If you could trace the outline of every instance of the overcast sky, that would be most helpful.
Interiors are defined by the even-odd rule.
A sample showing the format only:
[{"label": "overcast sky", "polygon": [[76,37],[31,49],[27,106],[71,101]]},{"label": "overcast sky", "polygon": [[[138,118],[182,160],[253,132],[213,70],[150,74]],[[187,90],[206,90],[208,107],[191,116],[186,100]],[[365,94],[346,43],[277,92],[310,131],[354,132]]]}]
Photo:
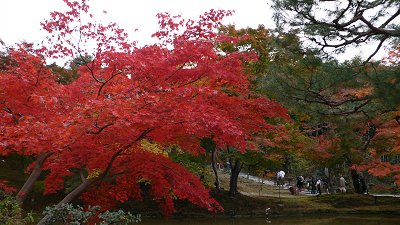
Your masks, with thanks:
[{"label": "overcast sky", "polygon": [[[130,34],[130,40],[136,40],[140,46],[153,43],[151,36],[158,28],[156,14],[160,12],[168,12],[173,15],[181,14],[183,17],[195,19],[203,13],[212,9],[218,9],[235,10],[234,15],[224,20],[224,24],[230,24],[234,23],[239,28],[251,27],[256,28],[259,24],[263,24],[268,28],[273,28],[274,24],[272,18],[271,0],[166,0],[90,0],[89,4],[96,18],[104,22],[116,22]],[[0,38],[8,45],[25,40],[25,41],[37,43],[44,39],[46,33],[40,30],[40,22],[49,17],[49,13],[53,11],[58,10],[65,5],[62,0],[0,0]],[[365,46],[362,48],[352,48],[344,54],[338,57],[339,61],[352,58],[356,55],[360,55],[364,57],[373,51],[375,46]],[[384,51],[380,51],[376,58],[382,57]],[[134,32],[135,28],[139,31]],[[107,11],[106,15],[103,11]]]},{"label": "overcast sky", "polygon": [[[233,23],[240,27],[246,27],[248,26],[256,28],[260,23],[272,29],[274,25],[271,18],[272,12],[269,6],[271,0],[252,0],[248,1],[238,0],[137,0],[90,0],[89,4],[94,13],[95,17],[99,18],[103,21],[115,21],[131,35],[130,39],[139,41],[140,45],[151,43],[150,35],[158,29],[156,14],[160,12],[168,12],[173,15],[180,14],[187,18],[198,18],[199,15],[211,9],[224,9],[235,10],[234,16],[224,20],[224,24]],[[42,40],[44,32],[40,30],[40,22],[49,17],[49,13],[63,7],[64,3],[60,0],[0,0],[0,37],[5,43],[10,44],[24,40],[32,42],[38,42]],[[137,28],[139,32],[132,32]],[[103,9],[107,12],[105,15]]]}]

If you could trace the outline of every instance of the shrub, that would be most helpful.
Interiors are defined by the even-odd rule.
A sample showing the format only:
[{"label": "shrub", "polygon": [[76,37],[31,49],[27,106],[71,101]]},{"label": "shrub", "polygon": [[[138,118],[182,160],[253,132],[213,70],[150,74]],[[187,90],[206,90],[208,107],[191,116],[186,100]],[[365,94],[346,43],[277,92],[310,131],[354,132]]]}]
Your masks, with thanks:
[{"label": "shrub", "polygon": [[5,225],[22,225],[30,223],[34,221],[34,219],[32,213],[29,213],[25,215],[22,209],[13,196],[4,192],[0,191],[0,224]]},{"label": "shrub", "polygon": [[108,225],[112,224],[127,225],[131,223],[137,223],[141,221],[140,214],[136,215],[133,215],[129,212],[125,212],[121,210],[115,212],[111,212],[107,211],[99,214],[100,206],[89,206],[87,210],[80,206],[74,206],[71,204],[63,204],[60,206],[56,206],[46,207],[43,213],[46,219],[46,224],[54,224],[58,222],[62,222],[66,224],[73,225],[79,225],[88,223],[90,219],[98,219],[100,225]]}]

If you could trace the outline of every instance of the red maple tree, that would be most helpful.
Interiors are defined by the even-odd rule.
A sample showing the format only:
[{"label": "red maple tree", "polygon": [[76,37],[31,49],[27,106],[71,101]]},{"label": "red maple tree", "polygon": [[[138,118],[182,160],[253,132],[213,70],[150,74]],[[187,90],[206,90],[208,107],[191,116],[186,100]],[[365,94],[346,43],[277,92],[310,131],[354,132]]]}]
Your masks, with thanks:
[{"label": "red maple tree", "polygon": [[[81,18],[92,18],[85,0],[80,2],[64,0],[70,11],[52,13],[51,18],[43,23],[43,28],[48,32],[51,45],[39,48],[35,54],[50,57],[81,57],[91,53],[94,59],[79,68],[79,79],[68,85],[58,85],[50,79],[34,89],[38,100],[33,111],[22,111],[27,98],[27,87],[9,88],[1,93],[0,100],[10,109],[1,112],[9,117],[1,120],[1,130],[5,140],[0,149],[5,155],[10,149],[25,156],[27,150],[37,157],[46,154],[42,169],[50,171],[45,181],[45,193],[53,193],[63,188],[65,178],[76,175],[81,177],[81,183],[59,203],[69,202],[83,193],[82,198],[89,203],[102,205],[105,210],[131,198],[141,198],[141,184],[149,185],[151,194],[161,205],[167,215],[174,212],[173,199],[186,199],[199,206],[213,211],[222,209],[196,177],[164,155],[149,151],[140,143],[143,138],[164,148],[175,146],[182,150],[195,154],[205,153],[199,144],[202,137],[212,138],[219,147],[236,146],[241,152],[252,147],[248,143],[253,134],[276,128],[265,120],[272,117],[288,118],[287,111],[277,103],[254,95],[251,91],[249,77],[244,73],[243,61],[256,59],[251,52],[222,53],[216,46],[223,41],[236,41],[216,34],[213,29],[219,26],[222,18],[232,12],[226,11],[211,11],[202,15],[198,21],[186,20],[166,14],[159,14],[160,31],[155,34],[162,43],[140,48],[127,41],[127,35],[114,23],[105,26],[86,22]],[[19,80],[11,69],[0,73],[1,82],[15,83]],[[21,79],[33,76],[22,62],[17,65],[26,70]],[[21,111],[11,104],[21,98]],[[86,41],[95,46],[92,50],[83,48]],[[48,69],[43,66],[41,73],[52,75]],[[8,95],[19,96],[4,100]],[[28,55],[33,59],[39,60],[38,56]],[[17,116],[18,123],[13,122]]]},{"label": "red maple tree", "polygon": [[0,154],[4,156],[13,153],[17,153],[26,156],[33,156],[37,158],[32,172],[31,177],[17,195],[17,200],[22,203],[28,194],[32,189],[34,183],[38,178],[42,170],[42,165],[44,160],[51,155],[53,150],[61,148],[57,141],[61,131],[60,126],[68,110],[64,105],[65,94],[65,87],[58,85],[55,81],[55,75],[50,70],[45,67],[43,58],[29,52],[29,45],[21,44],[17,48],[8,50],[8,54],[3,62],[2,70],[0,70],[0,109],[0,133],[1,137]]}]

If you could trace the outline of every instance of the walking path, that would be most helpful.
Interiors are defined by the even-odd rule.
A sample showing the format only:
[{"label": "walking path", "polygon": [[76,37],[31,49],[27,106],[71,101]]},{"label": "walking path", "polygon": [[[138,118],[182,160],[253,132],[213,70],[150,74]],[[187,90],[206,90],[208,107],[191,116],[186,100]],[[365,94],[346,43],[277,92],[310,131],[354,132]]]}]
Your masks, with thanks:
[{"label": "walking path", "polygon": [[274,181],[263,179],[256,176],[246,174],[242,173],[240,173],[239,176],[240,177],[248,179],[255,182],[260,183],[267,185],[273,186],[276,185]]},{"label": "walking path", "polygon": [[[271,186],[275,186],[276,188],[276,184],[275,181],[266,179],[263,179],[259,177],[243,173],[241,173],[240,172],[239,177],[264,185]],[[376,203],[379,197],[387,197],[400,198],[400,195],[390,194],[374,194],[370,193],[369,195],[373,196],[375,199],[375,203]],[[312,194],[310,191],[304,190],[299,193],[301,195],[311,196],[315,196],[319,194]],[[290,186],[286,184],[280,189],[283,190],[288,190]],[[256,193],[251,193],[254,194],[258,194]],[[325,194],[327,193],[322,193]]]}]

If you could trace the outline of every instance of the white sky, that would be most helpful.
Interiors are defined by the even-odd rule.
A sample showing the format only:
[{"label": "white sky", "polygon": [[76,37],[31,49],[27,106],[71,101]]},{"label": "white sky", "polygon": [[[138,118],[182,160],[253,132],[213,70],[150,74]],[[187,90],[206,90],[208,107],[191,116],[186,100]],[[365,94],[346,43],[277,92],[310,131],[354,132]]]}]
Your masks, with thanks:
[{"label": "white sky", "polygon": [[[152,43],[151,35],[158,30],[156,14],[160,12],[168,12],[172,15],[182,14],[183,17],[196,19],[201,14],[212,9],[218,9],[235,10],[234,15],[224,20],[224,24],[234,23],[239,28],[251,27],[256,28],[259,24],[263,24],[268,28],[274,28],[274,24],[272,18],[271,0],[166,0],[90,0],[89,4],[94,15],[98,19],[104,22],[116,22],[130,34],[130,40],[137,40],[140,46]],[[61,9],[65,4],[60,0],[0,0],[0,37],[8,46],[24,40],[29,42],[40,43],[44,38],[46,33],[40,30],[40,22],[49,17],[49,13]],[[338,57],[339,61],[352,58],[356,55],[364,56],[373,52],[372,46],[364,48],[352,48],[344,54]],[[107,11],[107,14],[103,14],[103,10]],[[137,28],[139,32],[133,32]],[[378,55],[382,56],[382,51]]]},{"label": "white sky", "polygon": [[[269,6],[270,0],[252,0],[248,1],[240,0],[90,0],[89,5],[94,12],[94,16],[104,21],[115,21],[130,34],[130,39],[139,41],[139,45],[151,43],[151,34],[158,30],[156,14],[160,12],[168,12],[172,15],[180,14],[187,18],[191,18],[195,19],[204,12],[214,9],[218,9],[235,10],[234,15],[229,18],[224,20],[225,24],[232,23],[236,24],[240,28],[249,26],[256,28],[259,24],[263,24],[269,28],[273,28],[274,24],[271,19],[272,11]],[[40,30],[40,22],[49,17],[49,13],[60,9],[65,4],[60,0],[0,0],[0,38],[8,45],[24,40],[31,42],[40,42],[46,33]],[[103,13],[103,10],[107,11],[107,15]],[[132,32],[137,28],[139,32]]]}]

